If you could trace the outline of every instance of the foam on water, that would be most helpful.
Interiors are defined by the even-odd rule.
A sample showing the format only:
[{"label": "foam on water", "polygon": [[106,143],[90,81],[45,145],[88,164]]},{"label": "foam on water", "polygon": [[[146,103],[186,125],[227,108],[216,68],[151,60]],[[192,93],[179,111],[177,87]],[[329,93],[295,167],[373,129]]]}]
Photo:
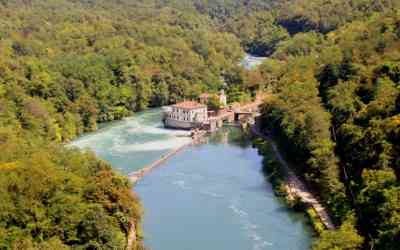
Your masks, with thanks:
[{"label": "foam on water", "polygon": [[[150,113],[150,115],[143,113],[133,117],[126,118],[111,127],[106,127],[97,132],[86,135],[70,143],[68,146],[71,146],[81,148],[89,148],[95,151],[104,150],[108,150],[110,154],[120,154],[143,151],[161,151],[174,149],[190,142],[190,132],[179,130],[171,130],[163,128],[160,122],[161,118],[161,111]],[[159,117],[159,119],[150,119],[154,117]]]},{"label": "foam on water", "polygon": [[154,134],[165,135],[184,136],[190,136],[190,132],[189,131],[181,130],[176,130],[166,129],[162,127],[161,128],[162,124],[158,124],[154,126],[150,126],[132,127],[128,129],[127,128],[127,132],[132,133],[145,133]]},{"label": "foam on water", "polygon": [[190,142],[191,138],[169,138],[165,140],[160,140],[147,142],[143,143],[114,143],[110,149],[117,152],[122,153],[127,153],[141,151],[154,151],[169,150],[173,149],[178,148],[183,145]]},{"label": "foam on water", "polygon": [[[248,147],[244,148],[233,143],[218,142],[188,148],[166,161],[162,165],[135,185],[135,190],[140,196],[146,211],[143,228],[146,243],[151,249],[160,250],[190,249],[194,250],[211,249],[253,250],[278,249],[307,249],[308,236],[301,225],[291,222],[285,210],[281,210],[279,204],[273,199],[271,187],[265,188],[265,179],[260,170],[261,160],[255,149]],[[169,130],[162,128],[161,119],[161,110],[150,110],[102,127],[96,132],[88,134],[73,142],[69,146],[92,149],[100,157],[110,162],[114,168],[123,174],[132,173],[158,160],[169,151],[186,144],[190,139],[187,131]]]},{"label": "foam on water", "polygon": [[266,249],[267,246],[272,246],[273,244],[265,240],[257,231],[257,230],[259,226],[251,222],[249,214],[243,209],[238,206],[237,201],[232,201],[232,202],[229,207],[234,213],[236,215],[237,215],[244,231],[247,237],[253,241],[253,250],[259,250]]},{"label": "foam on water", "polygon": [[186,186],[185,181],[183,180],[176,180],[178,181],[173,181],[172,184],[177,186],[181,189],[186,190],[190,190],[191,188]]},{"label": "foam on water", "polygon": [[222,195],[220,195],[216,193],[208,191],[201,191],[200,193],[211,197],[218,198],[224,198],[224,196]]},{"label": "foam on water", "polygon": [[232,203],[229,207],[232,211],[240,217],[243,217],[248,216],[247,212],[244,211],[238,208],[233,204]]},{"label": "foam on water", "polygon": [[123,174],[128,174],[139,170],[151,163],[157,161],[161,156],[190,142],[191,139],[188,131],[173,130],[165,129],[161,123],[162,117],[161,108],[140,113],[117,122],[112,122],[108,124],[102,124],[102,128],[95,132],[87,134],[70,143],[67,147],[76,147],[82,149],[90,149],[103,159],[111,163],[113,167]]}]

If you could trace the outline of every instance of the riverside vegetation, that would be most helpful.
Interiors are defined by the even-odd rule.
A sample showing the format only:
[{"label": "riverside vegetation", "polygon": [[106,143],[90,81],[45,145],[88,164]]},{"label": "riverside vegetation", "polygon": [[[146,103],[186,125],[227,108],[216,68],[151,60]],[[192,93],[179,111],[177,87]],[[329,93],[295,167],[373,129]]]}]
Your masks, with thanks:
[{"label": "riverside vegetation", "polygon": [[[0,249],[125,249],[129,230],[133,224],[139,225],[142,211],[138,199],[131,191],[131,185],[126,178],[113,173],[109,165],[99,160],[91,153],[81,153],[75,150],[63,148],[61,144],[68,141],[85,132],[96,130],[97,123],[119,119],[150,106],[158,106],[175,102],[184,98],[191,98],[208,89],[217,91],[222,85],[219,76],[232,74],[243,53],[238,40],[234,35],[216,30],[207,17],[170,8],[156,8],[149,3],[137,1],[70,1],[66,0],[46,1],[0,1],[0,146]],[[135,249],[142,249],[140,230],[136,230],[138,243],[134,244]]]},{"label": "riverside vegetation", "polygon": [[[322,231],[313,249],[399,249],[400,232],[400,3],[396,0],[271,0],[229,1],[127,0],[114,1],[96,0],[0,0],[0,200],[0,249],[124,249],[129,226],[140,223],[141,208],[126,179],[112,172],[110,166],[89,153],[64,148],[60,145],[85,132],[95,130],[97,123],[118,119],[151,106],[158,106],[197,96],[204,91],[213,92],[225,87],[231,101],[249,100],[255,91],[269,89],[273,94],[265,103],[263,110],[263,126],[279,136],[296,166],[295,171],[315,189],[330,212],[338,229],[333,231]],[[247,71],[238,66],[244,50],[268,58],[257,70]],[[142,248],[138,229],[136,249]]]}]

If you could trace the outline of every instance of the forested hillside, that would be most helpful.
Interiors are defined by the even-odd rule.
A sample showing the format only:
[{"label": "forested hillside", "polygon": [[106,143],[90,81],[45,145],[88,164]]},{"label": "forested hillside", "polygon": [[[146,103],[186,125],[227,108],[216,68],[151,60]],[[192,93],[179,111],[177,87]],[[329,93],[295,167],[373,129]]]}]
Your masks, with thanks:
[{"label": "forested hillside", "polygon": [[191,98],[208,89],[217,90],[223,85],[219,77],[223,74],[229,75],[242,55],[242,51],[236,38],[231,34],[215,31],[206,17],[169,8],[159,9],[132,1],[119,2],[99,1],[95,3],[83,1],[64,1],[12,1],[0,6],[0,17],[1,81],[7,83],[1,85],[2,107],[9,112],[3,120],[9,124],[18,123],[25,129],[57,141],[66,141],[85,131],[96,130],[96,123],[117,119],[147,107],[168,104],[184,98]]},{"label": "forested hillside", "polygon": [[131,192],[131,185],[128,179],[114,173],[108,164],[99,160],[91,153],[82,153],[76,150],[69,150],[56,145],[47,145],[43,142],[32,138],[26,139],[18,132],[13,131],[12,128],[1,128],[0,133],[0,191],[0,249],[12,249],[25,250],[44,249],[48,250],[63,249],[126,249],[127,237],[129,232],[133,226],[137,228],[137,240],[134,245],[134,249],[143,249],[140,228],[142,211],[138,198]]},{"label": "forested hillside", "polygon": [[[296,171],[316,190],[330,212],[338,227],[336,231],[322,233],[314,245],[313,249],[399,249],[400,235],[400,30],[400,1],[357,1],[336,0],[332,1],[279,0],[275,1],[249,1],[245,8],[231,15],[230,7],[218,8],[221,13],[230,13],[215,23],[219,28],[233,33],[239,38],[244,49],[254,54],[271,56],[258,70],[242,74],[239,78],[246,89],[270,89],[273,94],[265,103],[263,114],[264,127],[277,135],[297,167]],[[216,1],[202,1],[200,5],[215,11]],[[242,1],[226,1],[236,5]]]},{"label": "forested hillside", "polygon": [[[296,171],[316,190],[338,226],[338,230],[324,232],[314,245],[313,249],[399,249],[400,231],[400,0],[186,0],[0,0],[0,151],[0,249],[124,249],[129,227],[140,222],[141,208],[127,180],[112,172],[111,167],[91,154],[64,148],[61,143],[67,142],[84,132],[97,130],[97,123],[119,119],[144,109],[196,97],[204,91],[217,91],[224,86],[231,102],[249,99],[257,90],[269,90],[273,94],[265,103],[263,113],[264,128],[273,131],[280,139],[297,167]],[[268,58],[257,70],[247,71],[237,65],[245,51]],[[143,248],[139,229],[137,249]]]},{"label": "forested hillside", "polygon": [[260,72],[275,94],[266,101],[263,114],[264,126],[279,136],[297,168],[296,169],[319,194],[339,227],[338,231],[322,233],[321,238],[314,244],[314,249],[392,249],[399,249],[400,233],[400,109],[400,13],[396,10],[388,10],[381,13],[375,13],[340,26],[324,35],[323,30],[315,29],[305,33],[301,32],[278,44],[271,56],[260,68]]},{"label": "forested hillside", "polygon": [[279,42],[289,38],[288,34],[293,35],[297,33],[314,31],[323,34],[325,34],[353,21],[360,20],[364,20],[370,16],[375,14],[393,10],[400,8],[400,2],[396,0],[295,0],[194,0],[187,1],[171,0],[157,0],[157,6],[171,6],[188,11],[196,11],[208,15],[215,23],[220,30],[227,31],[236,35],[241,41],[243,48],[247,51],[262,56],[271,55]]},{"label": "forested hillside", "polygon": [[134,1],[94,1],[42,0],[16,1],[0,1],[0,149],[0,249],[125,249],[129,230],[134,223],[137,228],[137,249],[142,249],[140,230],[141,207],[137,198],[131,192],[131,186],[126,178],[113,173],[110,166],[98,160],[91,154],[63,148],[59,143],[66,142],[87,131],[95,130],[99,122],[115,120],[151,106],[158,106],[175,102],[182,99],[195,97],[204,90],[217,91],[222,87],[221,75],[233,75],[243,52],[235,35],[216,31],[209,18],[193,12],[185,12],[168,7],[156,8],[153,3]]},{"label": "forested hillside", "polygon": [[[263,115],[264,126],[279,137],[297,167],[296,171],[318,192],[338,227],[337,231],[321,233],[321,238],[314,244],[313,249],[399,249],[400,233],[400,81],[400,1],[390,0],[376,1],[346,0],[322,1],[317,0],[237,1],[231,0],[221,5],[221,1],[195,1],[194,8],[201,12],[207,12],[215,21],[215,25],[220,29],[234,34],[240,39],[242,47],[247,51],[259,55],[270,56],[258,70],[241,73],[237,78],[246,89],[270,89],[273,94],[265,103]],[[235,12],[233,6],[243,6]]]}]

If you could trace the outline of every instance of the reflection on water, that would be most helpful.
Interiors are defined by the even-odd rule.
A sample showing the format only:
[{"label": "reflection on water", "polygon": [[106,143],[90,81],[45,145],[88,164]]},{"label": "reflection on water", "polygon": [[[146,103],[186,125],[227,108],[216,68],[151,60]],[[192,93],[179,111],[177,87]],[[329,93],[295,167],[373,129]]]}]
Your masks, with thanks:
[{"label": "reflection on water", "polygon": [[229,144],[244,148],[251,146],[251,141],[248,134],[243,132],[239,129],[234,128],[230,128],[224,127],[207,138],[208,143],[217,145],[220,144]]},{"label": "reflection on water", "polygon": [[161,109],[154,109],[147,111],[138,113],[133,116],[120,121],[106,124],[99,130],[93,133],[90,133],[70,143],[69,146],[73,146],[81,148],[89,148],[102,158],[112,163],[115,168],[124,174],[128,174],[138,170],[160,158],[160,156],[191,141],[188,131],[174,130],[165,129],[161,121],[162,116]]},{"label": "reflection on water", "polygon": [[301,250],[309,249],[311,238],[310,229],[305,225],[303,215],[292,212],[274,196],[271,186],[265,179],[261,167],[262,158],[258,154],[256,149],[252,148],[248,139],[239,129],[224,128],[211,136],[206,143],[190,147],[166,162],[163,167],[159,168],[143,179],[136,185],[136,190],[142,198],[146,211],[144,222],[145,242],[152,250],[160,250],[191,249],[189,250],[220,249],[238,250],[249,249],[259,250],[266,249],[286,249]]},{"label": "reflection on water", "polygon": [[[141,198],[145,211],[143,226],[146,245],[153,250],[260,250],[268,249],[304,250],[309,248],[311,239],[310,229],[305,225],[303,216],[289,211],[273,194],[271,186],[264,178],[261,167],[262,158],[258,154],[256,149],[252,148],[244,134],[238,129],[225,128],[209,137],[206,142],[186,149],[164,163],[136,184],[135,190]],[[101,130],[81,137],[70,145],[94,150],[98,156],[110,162],[116,169],[125,174],[135,171],[160,158],[161,155],[190,141],[187,131],[168,130],[163,128],[161,122],[161,110],[157,109],[140,113],[131,118],[105,125]]]}]

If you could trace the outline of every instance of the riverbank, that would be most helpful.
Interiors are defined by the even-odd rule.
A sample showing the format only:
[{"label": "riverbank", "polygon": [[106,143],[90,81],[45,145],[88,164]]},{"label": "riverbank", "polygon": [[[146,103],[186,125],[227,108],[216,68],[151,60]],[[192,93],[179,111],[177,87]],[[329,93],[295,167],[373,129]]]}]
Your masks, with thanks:
[{"label": "riverbank", "polygon": [[[128,177],[134,185],[146,175],[148,174],[156,168],[158,167],[170,158],[172,157],[186,148],[194,144],[194,140],[190,142],[170,151],[159,159],[147,166],[141,169],[130,174],[128,174]],[[135,243],[136,243],[137,239],[137,234],[136,225],[133,221],[131,224],[132,224],[128,234],[128,238],[126,250],[132,250]]]},{"label": "riverbank", "polygon": [[262,157],[255,148],[251,147],[251,140],[238,128],[225,127],[207,137],[207,142],[195,146],[191,146],[176,154],[153,171],[135,185],[135,189],[141,196],[146,209],[146,213],[143,226],[145,233],[145,244],[152,249],[183,249],[200,250],[205,248],[214,249],[257,249],[261,250],[270,249],[293,249],[304,250],[309,249],[312,238],[312,229],[307,223],[304,214],[288,209],[273,193],[272,187],[262,172]]},{"label": "riverbank", "polygon": [[[251,127],[251,133],[255,135],[260,138],[269,142],[272,150],[278,162],[284,173],[283,177],[286,183],[285,187],[287,195],[293,199],[298,197],[304,205],[312,208],[315,212],[317,216],[326,228],[327,229],[332,230],[336,228],[331,219],[327,211],[319,201],[315,195],[308,188],[297,176],[290,168],[288,164],[281,154],[276,143],[268,136],[262,133],[256,125]],[[312,220],[314,219],[312,213],[308,212],[308,213]]]},{"label": "riverbank", "polygon": [[[294,249],[308,250],[312,239],[312,231],[302,213],[296,213],[290,210],[273,195],[271,186],[260,170],[262,158],[239,128],[224,128],[212,134],[193,141],[187,132],[165,129],[160,121],[162,114],[160,108],[139,113],[133,117],[109,124],[97,132],[88,134],[74,142],[73,146],[91,149],[102,158],[112,164],[115,169],[126,176],[130,175],[135,182],[134,189],[141,199],[146,212],[140,225],[132,223],[126,232],[129,236],[125,245],[129,248],[135,248],[135,242],[139,241],[152,249],[185,249],[200,250],[205,248],[216,249]],[[146,171],[139,171],[145,165]],[[275,230],[270,230],[272,225],[275,225]],[[213,225],[212,229],[207,225]]]}]

